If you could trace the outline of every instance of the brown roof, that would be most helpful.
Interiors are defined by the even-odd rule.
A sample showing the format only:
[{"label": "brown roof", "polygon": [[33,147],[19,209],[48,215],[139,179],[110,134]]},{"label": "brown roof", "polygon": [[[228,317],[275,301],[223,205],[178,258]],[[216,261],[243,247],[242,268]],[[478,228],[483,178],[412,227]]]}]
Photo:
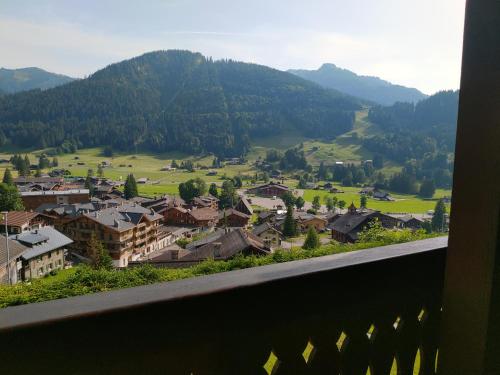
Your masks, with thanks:
[{"label": "brown roof", "polygon": [[[29,249],[23,245],[18,242],[8,239],[9,247],[9,254],[11,260],[18,257],[23,253]],[[6,241],[4,236],[0,235],[0,265],[7,263],[7,254]]]},{"label": "brown roof", "polygon": [[218,218],[218,211],[209,207],[205,207],[203,208],[195,209],[191,211],[190,212],[191,216],[196,220],[213,220]]},{"label": "brown roof", "polygon": [[[21,226],[25,224],[30,223],[28,222],[40,214],[38,212],[24,211],[10,211],[7,215],[7,225],[12,226]],[[0,221],[0,225],[5,225],[5,222],[3,216]]]},{"label": "brown roof", "polygon": [[251,216],[239,211],[235,209],[225,209],[219,213],[219,219],[223,219],[224,215],[224,211],[227,218],[228,217],[232,215],[238,216],[246,219],[250,219]]},{"label": "brown roof", "polygon": [[266,248],[262,240],[258,237],[239,228],[226,234],[225,234],[214,241],[198,248],[180,259],[180,261],[199,261],[210,258],[217,259],[228,259],[239,253],[246,252],[261,254],[268,254],[269,252]]}]

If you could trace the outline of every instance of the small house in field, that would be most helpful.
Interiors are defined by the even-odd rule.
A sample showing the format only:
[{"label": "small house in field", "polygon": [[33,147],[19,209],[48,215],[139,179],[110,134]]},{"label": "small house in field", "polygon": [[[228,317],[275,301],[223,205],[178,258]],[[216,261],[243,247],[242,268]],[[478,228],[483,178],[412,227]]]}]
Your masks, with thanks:
[{"label": "small house in field", "polygon": [[248,193],[266,197],[272,197],[274,196],[279,197],[283,196],[287,192],[291,192],[288,186],[280,184],[274,182],[270,182],[267,184],[251,188],[247,190]]},{"label": "small house in field", "polygon": [[138,184],[146,184],[148,182],[148,178],[146,177],[142,177],[144,178],[138,178],[137,181]]}]

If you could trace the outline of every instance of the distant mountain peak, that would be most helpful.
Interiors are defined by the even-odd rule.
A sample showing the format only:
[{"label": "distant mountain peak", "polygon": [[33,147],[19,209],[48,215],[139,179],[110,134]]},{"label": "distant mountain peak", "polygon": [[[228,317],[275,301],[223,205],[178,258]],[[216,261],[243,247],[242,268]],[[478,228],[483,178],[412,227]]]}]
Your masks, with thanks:
[{"label": "distant mountain peak", "polygon": [[426,98],[428,96],[414,88],[410,88],[399,85],[393,84],[378,77],[359,75],[347,69],[342,68],[332,63],[324,63],[318,70],[289,70],[289,72],[296,75],[314,82],[328,88],[337,90],[341,92],[373,102],[384,105],[391,105],[397,102],[412,102],[414,103]]},{"label": "distant mountain peak", "polygon": [[49,72],[37,67],[29,67],[14,69],[2,68],[0,70],[0,92],[8,93],[8,94],[37,89],[46,90],[75,80],[74,78],[59,74]]}]

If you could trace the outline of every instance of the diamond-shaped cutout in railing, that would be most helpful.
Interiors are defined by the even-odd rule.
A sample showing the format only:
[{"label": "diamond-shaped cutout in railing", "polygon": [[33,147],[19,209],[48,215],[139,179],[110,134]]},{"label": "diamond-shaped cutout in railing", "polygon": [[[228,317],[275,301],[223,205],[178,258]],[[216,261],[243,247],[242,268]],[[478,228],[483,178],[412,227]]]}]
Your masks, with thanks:
[{"label": "diamond-shaped cutout in railing", "polygon": [[[339,352],[341,351],[347,338],[347,335],[342,331],[336,343],[337,349],[338,347]],[[347,345],[347,342],[346,343]]]},{"label": "diamond-shaped cutout in railing", "polygon": [[315,347],[309,340],[302,354],[303,357],[306,363],[309,363],[313,358],[315,350]]},{"label": "diamond-shaped cutout in railing", "polygon": [[398,316],[393,324],[394,329],[396,329],[396,331],[401,323],[401,318]]},{"label": "diamond-shaped cutout in railing", "polygon": [[394,375],[398,374],[398,367],[396,358],[394,358],[393,361],[390,372],[391,375],[394,374]]},{"label": "diamond-shaped cutout in railing", "polygon": [[374,324],[371,324],[366,334],[369,340],[373,341],[375,338],[377,332],[376,328]]},{"label": "diamond-shaped cutout in railing", "polygon": [[274,353],[272,350],[271,352],[268,359],[264,365],[263,366],[264,370],[266,371],[268,375],[272,375],[275,374],[279,366],[279,362],[280,362],[278,358]]},{"label": "diamond-shaped cutout in railing", "polygon": [[413,374],[419,375],[418,374],[420,373],[421,361],[421,354],[420,349],[418,349],[416,354],[414,362],[413,370]]},{"label": "diamond-shaped cutout in railing", "polygon": [[427,313],[425,309],[421,309],[420,314],[419,312],[418,318],[419,322],[422,322],[425,318]]}]

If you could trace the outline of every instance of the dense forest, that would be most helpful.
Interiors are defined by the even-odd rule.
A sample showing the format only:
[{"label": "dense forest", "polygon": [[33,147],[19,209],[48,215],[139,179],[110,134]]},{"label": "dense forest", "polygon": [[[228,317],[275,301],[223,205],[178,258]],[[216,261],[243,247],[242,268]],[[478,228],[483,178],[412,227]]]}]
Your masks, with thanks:
[{"label": "dense forest", "polygon": [[450,187],[452,178],[453,162],[452,156],[455,146],[455,140],[458,111],[458,91],[443,91],[419,102],[415,105],[410,103],[397,103],[389,107],[376,106],[370,109],[369,116],[370,121],[378,125],[383,130],[384,135],[364,139],[364,146],[373,152],[380,154],[405,165],[400,177],[405,178],[409,176],[419,180],[432,179],[438,187]]},{"label": "dense forest", "polygon": [[282,134],[292,129],[297,130],[307,137],[330,139],[351,129],[354,121],[354,111],[360,108],[357,100],[290,74],[262,66],[226,60],[214,61],[199,54],[186,51],[162,51],[149,53],[120,63],[111,65],[87,78],[45,91],[36,90],[0,97],[0,146],[10,143],[18,147],[71,149],[77,147],[109,146],[124,151],[142,149],[159,152],[177,150],[192,153],[212,152],[220,156],[240,156],[248,151],[251,137]]},{"label": "dense forest", "polygon": [[419,102],[415,105],[411,103],[397,103],[389,107],[378,106],[370,108],[369,115],[370,121],[378,125],[384,132],[384,136],[367,139],[365,146],[373,151],[382,153],[395,160],[402,162],[412,158],[420,158],[425,154],[431,152],[454,152],[458,109],[458,91],[443,91]]}]

